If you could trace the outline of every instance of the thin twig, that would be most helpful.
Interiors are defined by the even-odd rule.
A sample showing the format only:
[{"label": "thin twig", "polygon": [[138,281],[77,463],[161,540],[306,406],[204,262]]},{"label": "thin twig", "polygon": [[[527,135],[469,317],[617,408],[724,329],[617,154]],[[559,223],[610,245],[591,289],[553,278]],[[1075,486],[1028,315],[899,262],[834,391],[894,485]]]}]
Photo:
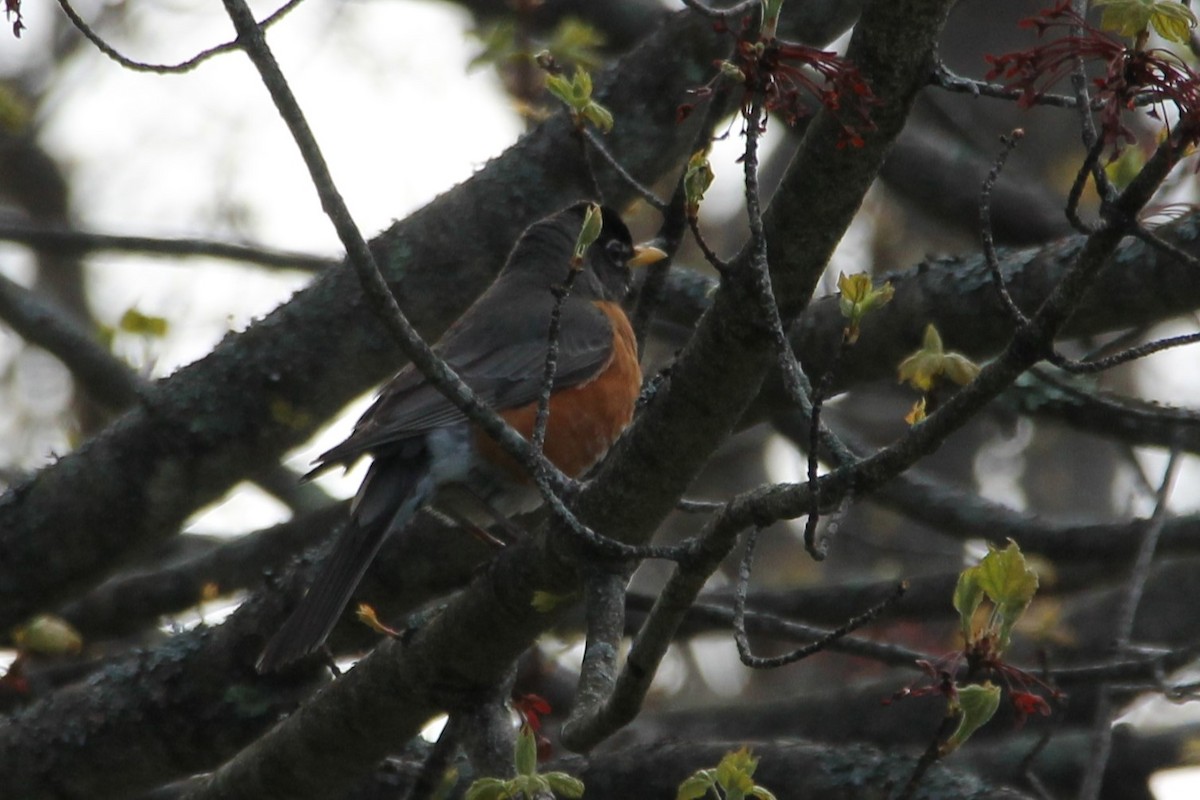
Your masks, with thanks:
[{"label": "thin twig", "polygon": [[788,653],[772,657],[760,657],[754,655],[749,643],[746,627],[746,596],[749,583],[754,549],[759,529],[754,529],[747,536],[744,553],[739,566],[738,579],[734,597],[734,612],[733,627],[735,642],[741,661],[745,666],[755,669],[773,669],[793,663],[830,648],[856,630],[875,620],[903,596],[908,588],[907,582],[900,582],[891,596],[862,614],[855,616],[834,630],[826,632],[816,640]]},{"label": "thin twig", "polygon": [[[899,645],[876,641],[852,635],[834,636],[835,631],[782,618],[778,615],[747,610],[744,619],[746,632],[786,642],[808,643],[828,639],[825,649],[843,654],[874,661],[890,666],[916,670],[919,662],[933,660],[936,656]],[[688,624],[705,623],[712,629],[730,629],[734,626],[735,612],[728,605],[712,602],[696,601],[689,607],[684,621]]]},{"label": "thin twig", "polygon": [[1000,137],[1003,147],[994,162],[982,186],[979,209],[981,238],[985,258],[989,268],[994,286],[1008,312],[1019,326],[1028,324],[1028,318],[1016,304],[1007,289],[996,252],[991,221],[991,193],[1009,156],[1024,135],[1023,129],[1016,129],[1007,137]]},{"label": "thin twig", "polygon": [[1054,353],[1049,360],[1057,367],[1072,374],[1092,374],[1111,369],[1122,364],[1148,356],[1165,350],[1200,342],[1200,332],[1160,339],[1127,349],[1103,358],[1089,361],[1075,361]]},{"label": "thin twig", "polygon": [[103,234],[76,230],[64,227],[0,222],[0,240],[24,244],[43,252],[78,254],[99,251],[115,251],[152,254],[178,258],[197,257],[217,258],[272,268],[316,272],[339,266],[343,262],[334,258],[271,249],[250,245],[191,238],[168,238]]},{"label": "thin twig", "polygon": [[1139,223],[1132,228],[1131,234],[1146,243],[1169,256],[1174,258],[1194,269],[1200,270],[1200,259],[1172,243],[1162,238]]},{"label": "thin twig", "polygon": [[1099,157],[1103,150],[1103,141],[1097,140],[1092,144],[1087,153],[1084,161],[1079,168],[1068,195],[1068,202],[1065,210],[1067,218],[1073,228],[1085,235],[1090,235],[1099,230],[1099,223],[1088,224],[1079,216],[1078,209],[1089,176],[1093,175],[1093,168],[1098,161]]},{"label": "thin twig", "polygon": [[927,747],[918,760],[908,781],[894,800],[911,800],[925,775],[932,766],[940,759],[942,742],[953,730],[957,721],[956,716],[948,715],[941,721],[938,729]]},{"label": "thin twig", "polygon": [[[768,249],[763,227],[758,178],[758,148],[765,103],[760,95],[755,95],[746,122],[746,146],[743,158],[746,206],[751,238],[749,246],[751,250],[750,264],[754,270],[755,282],[760,304],[770,326],[777,362],[789,399],[798,406],[810,409],[809,413],[817,417],[814,428],[819,431],[819,411],[808,396],[808,391],[801,378],[801,371],[787,336],[772,287],[768,259]],[[810,505],[810,512],[805,533],[805,549],[814,560],[823,560],[827,554],[827,542],[818,542],[815,534],[818,515],[820,504],[820,486],[816,479],[815,468],[810,456],[810,495],[817,495]]]},{"label": "thin twig", "polygon": [[585,128],[582,132],[582,140],[584,144],[586,153],[590,144],[592,150],[599,154],[608,166],[614,170],[643,200],[660,212],[664,212],[668,204],[662,200],[650,189],[636,179],[609,151],[603,142],[591,128]]},{"label": "thin twig", "polygon": [[[974,79],[959,75],[951,70],[939,59],[934,65],[929,81],[930,85],[957,93],[965,93],[973,96],[1027,102],[1032,105],[1074,109],[1081,107],[1078,97],[1046,92],[1029,97],[1023,89],[992,82]],[[1158,100],[1152,93],[1144,92],[1134,97],[1132,103],[1134,107],[1142,107],[1155,104]],[[1091,110],[1098,110],[1102,107],[1103,101],[1096,99],[1090,99]]]},{"label": "thin twig", "polygon": [[688,221],[689,228],[693,234],[693,238],[708,263],[721,275],[725,275],[731,268],[731,262],[720,257],[710,246],[699,228],[699,221],[697,217],[689,216]]},{"label": "thin twig", "polygon": [[803,537],[806,549],[811,553],[826,553],[830,542],[828,538],[817,544],[817,528],[820,518],[821,501],[819,478],[819,466],[822,440],[833,436],[822,423],[821,411],[838,367],[853,344],[848,331],[844,329],[838,348],[826,371],[822,375],[814,389],[802,382],[805,376],[798,364],[787,379],[796,385],[791,391],[794,403],[796,396],[811,395],[811,401],[806,409],[802,401],[798,403],[809,416],[809,432],[807,448],[807,477],[810,501]]},{"label": "thin twig", "polygon": [[[954,73],[939,59],[935,64],[930,76],[930,84],[954,92],[970,94],[975,97],[979,96],[1017,101],[1023,99],[1024,93],[1022,89],[1008,87],[1001,84],[967,78]],[[1064,108],[1077,108],[1079,103],[1077,98],[1059,94],[1041,93],[1032,98],[1033,104]]]},{"label": "thin twig", "polygon": [[[207,60],[219,54],[236,50],[239,46],[237,39],[201,51],[190,58],[174,64],[156,64],[138,61],[124,55],[106,41],[83,20],[67,0],[58,0],[60,6],[74,26],[105,55],[127,69],[135,71],[162,74],[179,74],[191,71]],[[296,8],[304,0],[290,0],[262,21],[261,28],[266,29]]]},{"label": "thin twig", "polygon": [[[1098,135],[1092,115],[1092,107],[1085,64],[1082,56],[1077,56],[1071,75],[1071,84],[1078,103],[1077,108],[1080,119],[1082,140],[1089,153],[1104,144],[1104,138]],[[1116,199],[1118,193],[1101,167],[1098,158],[1092,161],[1091,172],[1096,185],[1096,190],[1103,204],[1107,204]],[[1077,38],[1082,38],[1084,33],[1082,22],[1088,13],[1089,0],[1072,0],[1072,8],[1079,22],[1072,25],[1070,31],[1071,35]]]},{"label": "thin twig", "polygon": [[551,396],[557,371],[560,340],[562,306],[581,270],[572,268],[561,286],[554,286],[552,290],[555,302],[551,312],[547,335],[547,351],[541,388],[539,394],[531,442],[536,453],[544,457],[544,447],[549,418]]}]

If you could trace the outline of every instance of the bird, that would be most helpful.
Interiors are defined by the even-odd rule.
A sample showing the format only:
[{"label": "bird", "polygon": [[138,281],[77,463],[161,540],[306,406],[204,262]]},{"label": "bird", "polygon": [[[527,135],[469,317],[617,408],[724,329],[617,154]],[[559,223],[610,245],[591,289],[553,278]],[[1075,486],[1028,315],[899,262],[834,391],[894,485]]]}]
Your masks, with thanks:
[{"label": "bird", "polygon": [[[578,477],[599,461],[630,421],[640,394],[642,377],[634,332],[621,304],[630,291],[631,268],[661,260],[667,253],[651,244],[634,246],[629,230],[614,209],[579,201],[529,226],[520,236],[494,282],[446,331],[433,349],[479,397],[527,439],[531,439],[545,378],[551,317],[572,269],[578,269],[560,306],[557,366],[552,383],[543,452],[567,476]],[[309,478],[337,465],[348,468],[366,455],[373,460],[350,506],[349,519],[299,604],[267,643],[256,664],[260,674],[275,671],[320,649],[386,538],[401,533],[419,511],[444,493],[454,499],[470,496],[491,512],[502,512],[534,494],[526,471],[409,363],[387,383],[346,440],[318,456]],[[598,208],[602,219],[599,235],[579,260],[573,261],[585,219]]]}]

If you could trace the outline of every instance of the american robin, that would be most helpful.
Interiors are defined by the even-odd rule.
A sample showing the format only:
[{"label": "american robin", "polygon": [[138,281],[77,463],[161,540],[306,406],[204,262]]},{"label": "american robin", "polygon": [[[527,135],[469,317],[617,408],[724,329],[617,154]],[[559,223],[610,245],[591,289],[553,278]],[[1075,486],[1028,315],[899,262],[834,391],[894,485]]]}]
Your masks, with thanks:
[{"label": "american robin", "polygon": [[[349,521],[302,601],[264,649],[257,666],[265,673],[317,650],[331,631],[385,538],[404,529],[416,512],[434,500],[439,490],[464,488],[489,508],[507,508],[503,497],[532,482],[498,445],[469,422],[462,412],[410,365],[399,372],[360,419],[349,438],[320,456],[310,476],[335,465],[349,466],[365,454],[374,459],[352,503]],[[576,477],[597,462],[630,421],[640,391],[641,375],[633,330],[620,304],[629,291],[630,267],[654,261],[665,255],[654,247],[634,247],[628,230],[615,211],[603,208],[601,234],[587,250],[582,266],[561,306],[558,361],[550,399],[544,453],[562,472]],[[579,203],[531,225],[520,237],[496,281],[447,331],[434,349],[479,396],[528,439],[532,437],[549,344],[549,324],[556,301],[554,289],[565,283],[589,203]]]}]

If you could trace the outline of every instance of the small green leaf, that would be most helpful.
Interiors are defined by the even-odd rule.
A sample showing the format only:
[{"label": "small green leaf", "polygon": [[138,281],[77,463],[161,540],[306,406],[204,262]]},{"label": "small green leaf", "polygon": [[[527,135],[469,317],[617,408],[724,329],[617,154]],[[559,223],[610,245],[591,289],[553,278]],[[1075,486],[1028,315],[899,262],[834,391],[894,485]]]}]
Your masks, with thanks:
[{"label": "small green leaf", "polygon": [[559,75],[548,75],[546,78],[547,89],[556,97],[569,106],[573,106],[573,92],[572,83],[565,78]]},{"label": "small green leaf", "polygon": [[587,248],[599,238],[603,224],[603,217],[601,208],[597,203],[592,203],[588,206],[575,246],[574,253],[576,262],[581,263]]},{"label": "small green leaf", "polygon": [[1007,648],[1013,627],[1030,603],[1038,588],[1038,575],[1027,566],[1024,557],[1016,543],[1011,541],[1004,550],[992,550],[978,565],[980,586],[996,606],[1000,621],[998,648],[1002,650]]},{"label": "small green leaf", "polygon": [[750,796],[757,798],[760,800],[776,800],[776,796],[768,789],[760,785],[756,785],[750,792]]},{"label": "small green leaf", "polygon": [[964,386],[972,381],[980,373],[980,368],[960,353],[952,352],[944,355],[942,371],[945,376],[960,386]]},{"label": "small green leaf", "polygon": [[692,154],[687,165],[684,177],[685,196],[688,214],[692,218],[696,217],[705,194],[711,185],[715,177],[705,150],[699,150]]},{"label": "small green leaf", "polygon": [[1001,687],[988,683],[981,685],[969,685],[958,689],[957,711],[960,716],[958,727],[940,748],[940,754],[946,755],[954,751],[969,739],[973,733],[989,721],[994,715],[998,708],[1001,697]]},{"label": "small green leaf", "polygon": [[550,772],[543,775],[550,788],[558,798],[578,798],[583,796],[585,788],[583,781],[561,772]]},{"label": "small green leaf", "polygon": [[516,57],[520,51],[516,42],[516,26],[514,21],[504,21],[482,28],[478,28],[471,32],[471,36],[479,41],[483,46],[482,51],[473,56],[467,66],[468,73],[487,65],[501,66]]},{"label": "small green leaf", "polygon": [[1197,24],[1197,19],[1192,11],[1188,7],[1176,2],[1160,2],[1155,4],[1155,9],[1150,19],[1150,23],[1156,32],[1166,40],[1179,44],[1188,44],[1190,37],[1190,32]]},{"label": "small green leaf", "polygon": [[611,131],[614,125],[614,118],[610,111],[598,103],[592,101],[585,106],[582,112],[584,117],[604,133]]},{"label": "small green leaf", "polygon": [[536,774],[537,766],[537,745],[535,735],[528,725],[522,725],[517,737],[515,748],[515,764],[518,775],[523,776],[528,776]]},{"label": "small green leaf", "polygon": [[728,800],[739,800],[755,787],[752,777],[758,763],[757,759],[752,756],[748,748],[744,747],[726,754],[718,765],[716,773],[717,782],[725,792]]},{"label": "small green leaf", "polygon": [[676,800],[697,800],[706,796],[715,784],[712,770],[700,770],[682,782],[677,790]]},{"label": "small green leaf", "polygon": [[1151,27],[1164,38],[1175,43],[1184,44],[1188,42],[1190,29],[1196,27],[1197,19],[1191,10],[1175,0],[1095,0],[1093,5],[1103,8],[1100,24],[1102,28],[1127,37],[1136,38],[1145,35]]},{"label": "small green leaf", "polygon": [[925,330],[921,349],[911,354],[901,362],[898,369],[899,381],[908,383],[923,393],[928,393],[937,385],[941,378],[945,377],[960,385],[964,385],[974,379],[979,373],[979,367],[962,354],[954,352],[945,352],[941,336],[933,324],[928,324]]},{"label": "small green leaf", "polygon": [[499,778],[485,777],[475,780],[465,793],[465,800],[505,800],[511,796],[508,790],[508,782]]},{"label": "small green leaf", "polygon": [[124,332],[155,338],[161,338],[168,332],[169,324],[165,318],[143,314],[135,308],[130,308],[123,314],[118,323],[117,328]]},{"label": "small green leaf", "polygon": [[605,37],[600,30],[574,17],[565,17],[556,28],[547,44],[547,48],[556,59],[591,69],[601,66],[602,61],[598,51],[605,45]]},{"label": "small green leaf", "polygon": [[894,288],[890,282],[886,282],[877,288],[872,284],[871,277],[864,273],[860,273],[848,276],[841,272],[838,279],[839,296],[839,309],[848,322],[846,332],[850,343],[856,342],[859,336],[861,323],[867,313],[890,302],[894,295]]},{"label": "small green leaf", "polygon": [[593,84],[590,74],[581,67],[577,67],[573,76],[569,81],[561,75],[549,74],[546,78],[547,88],[556,97],[566,104],[577,126],[582,126],[584,119],[605,132],[611,130],[613,123],[613,116],[607,109],[592,99]]},{"label": "small green leaf", "polygon": [[972,632],[972,621],[975,613],[984,598],[984,591],[979,583],[978,572],[978,566],[963,570],[960,574],[954,593],[953,604],[960,617],[961,630],[965,641],[969,643],[973,641]]}]

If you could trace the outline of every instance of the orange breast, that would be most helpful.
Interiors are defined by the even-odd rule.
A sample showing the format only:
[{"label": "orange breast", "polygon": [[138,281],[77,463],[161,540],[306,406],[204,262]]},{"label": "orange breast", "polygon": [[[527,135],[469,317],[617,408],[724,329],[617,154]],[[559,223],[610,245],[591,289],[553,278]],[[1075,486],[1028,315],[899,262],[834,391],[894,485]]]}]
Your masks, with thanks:
[{"label": "orange breast", "polygon": [[[563,472],[572,477],[579,476],[599,460],[631,420],[641,386],[641,373],[634,334],[626,315],[617,304],[602,302],[596,304],[608,317],[614,329],[614,349],[609,361],[598,375],[585,383],[555,391],[550,398],[544,454]],[[491,438],[480,432],[476,436],[476,444],[482,456],[503,469],[516,479],[528,484],[529,476]],[[528,440],[532,437],[537,411],[537,403],[500,411],[500,415]]]}]

